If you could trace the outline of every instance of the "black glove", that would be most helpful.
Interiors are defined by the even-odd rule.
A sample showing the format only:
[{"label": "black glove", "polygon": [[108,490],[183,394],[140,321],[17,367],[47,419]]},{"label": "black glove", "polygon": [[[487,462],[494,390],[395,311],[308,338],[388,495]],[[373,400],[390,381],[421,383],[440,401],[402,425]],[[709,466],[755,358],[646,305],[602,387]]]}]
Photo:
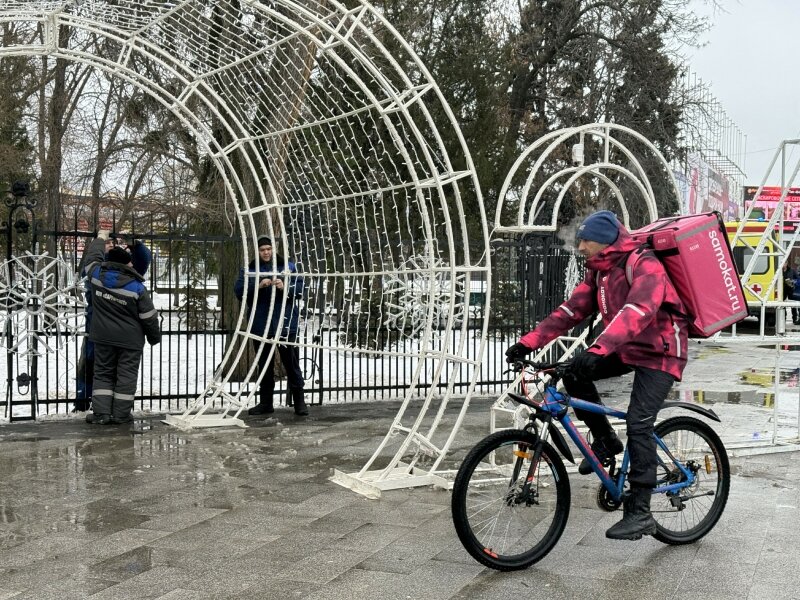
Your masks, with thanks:
[{"label": "black glove", "polygon": [[586,351],[573,358],[570,364],[570,370],[575,374],[587,378],[591,378],[593,375],[596,367],[603,357],[601,355],[587,351]]},{"label": "black glove", "polygon": [[513,363],[524,358],[534,350],[530,348],[521,343],[516,343],[507,349],[505,353],[507,363]]}]

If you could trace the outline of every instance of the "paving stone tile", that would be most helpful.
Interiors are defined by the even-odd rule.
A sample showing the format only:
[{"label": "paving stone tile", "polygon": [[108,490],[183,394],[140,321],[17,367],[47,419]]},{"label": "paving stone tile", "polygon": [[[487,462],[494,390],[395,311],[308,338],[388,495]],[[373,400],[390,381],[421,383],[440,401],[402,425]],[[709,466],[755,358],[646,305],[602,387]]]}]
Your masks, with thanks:
[{"label": "paving stone tile", "polygon": [[81,548],[81,552],[87,556],[102,559],[108,558],[119,555],[144,545],[152,545],[153,542],[161,538],[168,536],[171,532],[134,528],[136,529],[127,529],[107,536],[90,544],[86,544]]},{"label": "paving stone tile", "polygon": [[[315,583],[284,580],[268,579],[243,590],[226,596],[226,600],[288,600],[305,598],[312,599],[318,598],[321,591],[326,586]],[[351,596],[352,600],[356,600],[357,596]]]},{"label": "paving stone tile", "polygon": [[794,582],[786,582],[786,584],[773,582],[756,582],[751,586],[747,595],[747,600],[800,600],[800,587],[798,587],[796,578]]},{"label": "paving stone tile", "polygon": [[228,511],[218,509],[198,508],[187,510],[159,516],[143,522],[137,526],[142,529],[152,529],[162,531],[176,531],[207,520],[224,513]]},{"label": "paving stone tile", "polygon": [[157,596],[158,600],[211,600],[217,597],[210,593],[194,590],[189,590],[180,588],[176,588],[161,596]]},{"label": "paving stone tile", "polygon": [[324,550],[300,560],[295,561],[292,565],[274,573],[273,577],[277,579],[286,579],[295,581],[324,584],[348,571],[368,557],[371,553],[352,551],[341,551],[337,553]]},{"label": "paving stone tile", "polygon": [[[98,578],[78,577],[73,577],[53,582],[38,581],[28,591],[6,597],[16,600],[75,600],[87,598],[117,583]],[[5,600],[5,596],[0,591],[0,600]]]}]

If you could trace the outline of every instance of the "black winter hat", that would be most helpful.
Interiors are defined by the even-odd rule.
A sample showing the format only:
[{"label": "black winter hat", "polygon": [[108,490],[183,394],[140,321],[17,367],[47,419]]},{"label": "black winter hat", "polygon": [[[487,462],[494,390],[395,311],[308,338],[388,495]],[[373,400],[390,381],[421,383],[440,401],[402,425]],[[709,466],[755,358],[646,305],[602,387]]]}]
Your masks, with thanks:
[{"label": "black winter hat", "polygon": [[272,246],[272,239],[268,237],[264,236],[260,236],[257,241],[257,245],[260,249],[261,246],[267,245]]},{"label": "black winter hat", "polygon": [[132,258],[130,253],[121,247],[115,246],[108,251],[107,256],[107,261],[127,265],[132,262]]}]

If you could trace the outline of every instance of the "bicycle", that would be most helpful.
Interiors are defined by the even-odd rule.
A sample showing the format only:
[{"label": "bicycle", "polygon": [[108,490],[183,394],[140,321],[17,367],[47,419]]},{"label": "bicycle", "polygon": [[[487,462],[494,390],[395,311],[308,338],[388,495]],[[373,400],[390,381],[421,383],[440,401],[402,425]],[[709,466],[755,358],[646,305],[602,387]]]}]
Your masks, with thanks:
[{"label": "bicycle", "polygon": [[[627,444],[618,469],[614,458],[605,470],[568,414],[571,407],[624,419],[626,412],[574,398],[556,388],[558,382],[568,370],[569,363],[542,364],[524,360],[516,363],[515,370],[519,371],[524,395],[509,393],[511,399],[532,409],[527,422],[522,428],[498,431],[481,440],[468,454],[459,468],[454,482],[451,502],[452,516],[459,539],[470,555],[485,566],[502,571],[525,569],[545,557],[554,547],[564,531],[570,512],[571,488],[562,456],[574,464],[575,460],[563,435],[554,424],[559,423],[589,462],[601,482],[596,496],[597,506],[610,513],[622,505],[629,463]],[[693,543],[711,531],[723,513],[730,487],[730,466],[726,451],[719,437],[708,424],[692,416],[669,417],[657,424],[654,433],[658,455],[658,483],[653,492],[651,511],[657,523],[656,539],[671,546]],[[683,408],[719,422],[719,418],[712,410],[686,402],[666,401],[663,408]],[[528,397],[531,384],[536,385],[537,401]]]}]

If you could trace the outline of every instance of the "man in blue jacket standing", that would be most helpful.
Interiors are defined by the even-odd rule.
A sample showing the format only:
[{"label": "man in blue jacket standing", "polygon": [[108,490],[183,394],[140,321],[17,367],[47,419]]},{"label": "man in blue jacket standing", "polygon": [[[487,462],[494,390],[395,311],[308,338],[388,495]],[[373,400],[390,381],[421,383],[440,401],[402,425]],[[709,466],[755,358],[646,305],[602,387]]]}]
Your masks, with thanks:
[{"label": "man in blue jacket standing", "polygon": [[[271,239],[265,236],[258,238],[258,259],[251,262],[246,269],[242,268],[234,286],[234,293],[240,301],[244,299],[250,311],[255,311],[250,332],[255,335],[277,342],[277,350],[286,371],[288,382],[288,396],[293,402],[295,414],[302,416],[308,415],[308,409],[304,399],[304,380],[299,361],[299,349],[296,345],[300,311],[297,301],[303,298],[305,280],[299,274],[295,264],[274,253]],[[273,399],[275,386],[274,369],[274,355],[269,348],[263,348],[258,360],[259,372],[264,372],[259,391],[259,403],[247,412],[251,415],[261,415],[274,413]],[[253,345],[257,352],[261,342],[254,340]]]}]

